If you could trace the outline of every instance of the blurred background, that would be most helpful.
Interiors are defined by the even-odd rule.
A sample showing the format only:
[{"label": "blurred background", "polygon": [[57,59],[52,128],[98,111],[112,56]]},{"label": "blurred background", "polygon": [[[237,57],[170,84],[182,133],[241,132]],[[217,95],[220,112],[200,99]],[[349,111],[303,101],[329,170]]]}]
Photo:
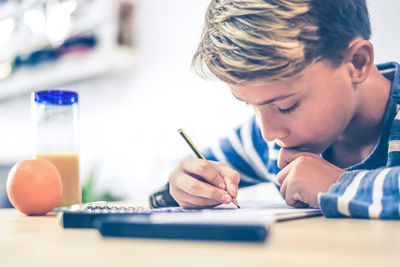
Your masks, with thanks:
[{"label": "blurred background", "polygon": [[[0,207],[9,205],[6,194],[6,183],[8,171],[17,161],[33,157],[33,138],[30,109],[30,95],[32,91],[48,89],[76,90],[79,94],[80,116],[80,144],[81,183],[90,195],[87,199],[122,199],[146,204],[148,195],[167,181],[168,175],[181,157],[192,154],[177,132],[179,128],[185,129],[199,148],[203,148],[248,118],[252,113],[249,108],[232,97],[227,86],[220,82],[203,80],[196,75],[190,67],[191,58],[199,41],[205,13],[209,0],[186,1],[182,0],[0,0]],[[368,0],[372,24],[372,41],[375,46],[375,62],[400,61],[400,51],[398,47],[400,36],[396,18],[400,3],[396,0]]]}]

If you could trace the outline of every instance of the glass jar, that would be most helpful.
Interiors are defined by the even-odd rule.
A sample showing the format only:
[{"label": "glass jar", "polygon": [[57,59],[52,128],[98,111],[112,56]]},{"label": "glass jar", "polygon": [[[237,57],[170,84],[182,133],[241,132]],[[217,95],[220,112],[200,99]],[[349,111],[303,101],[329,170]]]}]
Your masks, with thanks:
[{"label": "glass jar", "polygon": [[56,90],[49,90],[45,91],[32,92],[32,118],[35,136],[34,157],[38,159],[45,159],[51,161],[57,168],[61,174],[63,187],[63,193],[60,201],[57,207],[68,206],[82,202],[82,195],[79,174],[79,125],[78,102],[78,96],[77,92]]}]

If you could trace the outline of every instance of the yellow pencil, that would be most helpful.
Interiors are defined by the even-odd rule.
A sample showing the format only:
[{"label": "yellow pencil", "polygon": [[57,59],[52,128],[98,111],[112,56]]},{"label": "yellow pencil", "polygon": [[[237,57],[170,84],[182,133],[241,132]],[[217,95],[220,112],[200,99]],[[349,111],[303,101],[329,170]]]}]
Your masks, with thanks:
[{"label": "yellow pencil", "polygon": [[[196,156],[200,159],[206,160],[205,159],[205,158],[201,153],[190,139],[182,129],[177,130],[192,150]],[[240,207],[236,199],[237,198],[232,198],[232,202],[237,208],[241,208]]]}]

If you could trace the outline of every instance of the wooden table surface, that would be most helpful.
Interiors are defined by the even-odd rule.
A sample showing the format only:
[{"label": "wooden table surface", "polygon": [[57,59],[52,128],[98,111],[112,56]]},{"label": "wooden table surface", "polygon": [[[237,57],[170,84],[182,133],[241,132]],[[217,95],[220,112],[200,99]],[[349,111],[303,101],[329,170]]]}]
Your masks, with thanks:
[{"label": "wooden table surface", "polygon": [[276,223],[272,226],[270,235],[265,243],[260,244],[240,243],[209,242],[113,238],[104,238],[94,229],[64,229],[60,226],[57,215],[53,213],[45,216],[26,216],[13,209],[0,209],[0,266],[155,266],[240,266],[244,267],[251,266],[400,266],[400,221],[363,220],[345,219],[329,219],[318,217]]}]

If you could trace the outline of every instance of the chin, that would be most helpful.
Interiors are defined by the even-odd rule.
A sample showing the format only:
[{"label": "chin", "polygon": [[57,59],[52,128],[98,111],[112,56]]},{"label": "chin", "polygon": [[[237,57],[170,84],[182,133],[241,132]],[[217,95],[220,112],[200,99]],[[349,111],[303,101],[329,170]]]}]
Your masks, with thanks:
[{"label": "chin", "polygon": [[329,148],[331,144],[327,145],[319,145],[317,148],[316,146],[312,153],[317,154],[322,154],[324,152]]}]

